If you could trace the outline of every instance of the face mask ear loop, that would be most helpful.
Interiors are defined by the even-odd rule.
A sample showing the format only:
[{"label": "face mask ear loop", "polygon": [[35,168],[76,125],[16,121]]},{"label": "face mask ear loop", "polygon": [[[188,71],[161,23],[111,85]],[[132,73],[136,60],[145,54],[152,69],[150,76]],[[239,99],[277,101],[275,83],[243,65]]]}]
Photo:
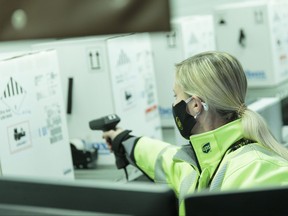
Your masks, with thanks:
[{"label": "face mask ear loop", "polygon": [[205,111],[208,111],[209,107],[205,102],[201,102],[202,105]]},{"label": "face mask ear loop", "polygon": [[[207,104],[203,102],[201,102],[201,103],[203,107],[204,111],[207,111],[209,108]],[[197,118],[200,114],[202,111],[203,110],[200,111],[197,113],[196,114],[194,117],[196,120]]]},{"label": "face mask ear loop", "polygon": [[200,110],[199,112],[195,114],[194,118],[197,119],[198,115],[199,116],[201,112]]},{"label": "face mask ear loop", "polygon": [[189,98],[185,100],[186,106],[186,111],[189,115],[190,113],[188,109],[187,110],[188,106],[188,103],[192,101],[193,100],[192,96],[190,97]]},{"label": "face mask ear loop", "polygon": [[193,96],[189,97],[189,98],[185,100],[186,105],[187,104],[191,101],[193,100]]}]

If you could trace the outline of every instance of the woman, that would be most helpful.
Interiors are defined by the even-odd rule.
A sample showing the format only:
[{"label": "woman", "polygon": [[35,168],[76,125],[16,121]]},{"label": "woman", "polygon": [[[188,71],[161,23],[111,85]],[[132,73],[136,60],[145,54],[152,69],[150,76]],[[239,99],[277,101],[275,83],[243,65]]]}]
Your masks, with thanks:
[{"label": "woman", "polygon": [[246,77],[241,65],[236,58],[227,53],[221,52],[205,52],[194,56],[176,65],[176,72],[174,89],[175,99],[173,106],[173,113],[176,124],[182,136],[191,141],[189,145],[180,147],[146,137],[136,137],[129,135],[130,131],[120,129],[108,131],[103,134],[104,139],[112,139],[112,148],[117,158],[123,161],[125,165],[129,162],[135,165],[156,182],[169,184],[173,189],[178,197],[180,206],[180,215],[185,213],[183,198],[188,194],[205,190],[215,191],[256,187],[288,185],[288,152],[286,148],[275,140],[262,117],[254,111],[248,109],[245,103],[247,84]]}]

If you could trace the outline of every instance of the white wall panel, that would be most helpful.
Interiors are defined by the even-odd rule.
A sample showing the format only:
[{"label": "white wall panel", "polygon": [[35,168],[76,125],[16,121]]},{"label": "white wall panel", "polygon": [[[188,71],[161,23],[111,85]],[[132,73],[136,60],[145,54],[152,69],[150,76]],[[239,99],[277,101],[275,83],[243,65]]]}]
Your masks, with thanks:
[{"label": "white wall panel", "polygon": [[255,0],[170,0],[171,15],[172,17],[185,16],[195,14],[207,14],[212,13],[214,8],[219,5],[222,4],[238,2],[257,1]]}]

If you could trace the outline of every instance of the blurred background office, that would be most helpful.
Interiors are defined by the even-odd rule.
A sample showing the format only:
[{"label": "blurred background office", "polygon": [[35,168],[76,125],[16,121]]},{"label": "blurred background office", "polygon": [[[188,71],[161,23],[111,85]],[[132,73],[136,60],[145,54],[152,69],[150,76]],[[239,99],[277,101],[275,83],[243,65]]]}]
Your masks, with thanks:
[{"label": "blurred background office", "polygon": [[[189,56],[208,50],[219,50],[226,51],[236,56],[242,62],[248,81],[247,104],[264,117],[277,140],[286,146],[288,141],[287,117],[288,87],[288,5],[287,1],[229,0],[154,0],[139,2],[134,0],[86,1],[79,2],[62,0],[55,2],[25,0],[21,1],[9,0],[1,0],[0,21],[0,129],[1,137],[0,154],[1,174],[5,176],[62,179],[100,179],[110,181],[126,181],[123,171],[116,169],[114,156],[110,151],[102,137],[102,132],[89,129],[89,122],[110,114],[117,114],[121,119],[119,126],[133,130],[133,134],[140,136],[145,135],[161,139],[176,145],[182,145],[188,143],[177,133],[172,116],[174,65]],[[129,171],[130,180],[138,180],[142,173],[131,167]]]}]

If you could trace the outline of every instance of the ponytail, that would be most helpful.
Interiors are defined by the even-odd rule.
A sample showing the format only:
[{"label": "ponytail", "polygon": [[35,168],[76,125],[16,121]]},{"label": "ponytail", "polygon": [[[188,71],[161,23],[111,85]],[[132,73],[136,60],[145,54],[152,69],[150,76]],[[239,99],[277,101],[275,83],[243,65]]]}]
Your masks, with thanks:
[{"label": "ponytail", "polygon": [[258,143],[263,145],[274,151],[279,155],[287,160],[288,160],[288,149],[283,145],[278,142],[272,134],[266,122],[262,116],[256,112],[249,109],[247,109],[242,113],[241,120],[242,118],[243,133],[245,138],[258,142]]}]

